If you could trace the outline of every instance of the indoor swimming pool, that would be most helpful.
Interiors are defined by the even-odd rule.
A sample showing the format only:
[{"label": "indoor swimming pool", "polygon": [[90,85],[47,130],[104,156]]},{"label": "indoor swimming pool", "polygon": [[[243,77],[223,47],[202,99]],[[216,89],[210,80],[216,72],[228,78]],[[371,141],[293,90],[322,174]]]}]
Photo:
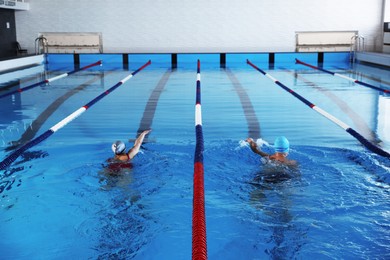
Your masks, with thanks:
[{"label": "indoor swimming pool", "polygon": [[[390,95],[296,63],[295,58],[317,66],[317,54],[284,53],[273,56],[274,63],[269,64],[268,54],[226,54],[226,66],[221,66],[219,54],[178,54],[174,69],[169,54],[130,55],[125,65],[121,55],[80,55],[80,67],[102,60],[103,65],[82,70],[52,82],[6,96],[0,99],[0,160],[4,160],[17,148],[37,137],[80,108],[115,85],[149,60],[150,64],[50,137],[27,150],[4,170],[0,171],[0,259],[187,259],[191,258],[192,208],[195,139],[196,61],[201,60],[202,114],[204,142],[204,167],[207,247],[208,259],[390,259],[390,160],[368,150],[357,140],[341,128],[298,100],[248,64],[247,59],[283,84],[357,131],[370,142],[390,153]],[[0,75],[0,96],[38,82],[75,70],[73,55],[49,55],[47,64]],[[325,54],[323,68],[386,89],[390,89],[389,69],[361,64],[349,64],[348,53]],[[249,137],[255,139],[265,152],[272,153],[275,137],[285,135],[290,141],[290,158],[299,162],[297,168],[263,165],[259,157],[252,152],[245,141]],[[122,139],[130,148],[138,133],[149,128],[153,129],[130,167],[112,173],[106,160],[112,157],[111,143]]]}]

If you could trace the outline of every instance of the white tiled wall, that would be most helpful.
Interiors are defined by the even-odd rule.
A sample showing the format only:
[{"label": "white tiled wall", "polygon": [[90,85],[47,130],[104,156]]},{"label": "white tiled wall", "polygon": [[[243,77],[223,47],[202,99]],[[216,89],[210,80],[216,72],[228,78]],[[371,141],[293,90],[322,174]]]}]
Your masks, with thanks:
[{"label": "white tiled wall", "polygon": [[370,50],[379,50],[382,45],[382,0],[224,0],[92,0],[30,0],[30,11],[16,11],[17,37],[22,46],[28,48],[30,53],[34,51],[34,41],[40,32],[102,32],[103,48],[105,53],[116,52],[212,52],[295,51],[295,31],[331,31],[356,30],[366,38],[366,47]]}]

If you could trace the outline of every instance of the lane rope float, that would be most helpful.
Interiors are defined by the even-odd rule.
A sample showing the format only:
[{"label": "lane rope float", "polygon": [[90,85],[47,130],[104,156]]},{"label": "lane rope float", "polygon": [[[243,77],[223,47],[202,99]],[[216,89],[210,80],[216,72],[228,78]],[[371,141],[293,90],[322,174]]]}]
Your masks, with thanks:
[{"label": "lane rope float", "polygon": [[16,93],[20,93],[25,91],[36,87],[45,84],[49,84],[49,83],[54,81],[68,76],[75,73],[95,66],[102,65],[102,61],[98,61],[98,62],[93,63],[78,69],[65,73],[62,74],[45,80],[38,82],[22,88],[0,95],[0,98],[6,97],[7,96],[12,95]]},{"label": "lane rope float", "polygon": [[302,81],[307,85],[317,90],[321,93],[326,96],[336,105],[349,117],[360,132],[364,134],[369,141],[375,143],[379,140],[376,134],[368,125],[363,119],[359,113],[358,113],[348,105],[348,103],[341,99],[331,91],[325,88],[319,86],[313,82],[298,74],[294,72],[287,69],[283,69],[287,72],[294,76],[295,79]]},{"label": "lane rope float", "polygon": [[390,158],[390,154],[379,147],[373,144],[360,134],[345,123],[340,120],[319,107],[315,105],[297,93],[280,82],[269,74],[259,68],[248,60],[247,59],[247,64],[248,64],[270,79],[276,84],[291,94],[305,104],[323,116],[339,126],[355,138],[369,150],[375,153],[384,157]]},{"label": "lane rope float", "polygon": [[0,170],[4,170],[10,165],[23,153],[30,148],[40,143],[62,128],[73,120],[78,117],[88,109],[107,95],[123,84],[147,66],[151,64],[150,59],[149,61],[132,73],[101,94],[95,98],[85,105],[81,107],[68,116],[62,120],[45,132],[39,136],[23,145],[23,146],[19,148],[12,153],[1,162],[0,163]]},{"label": "lane rope float", "polygon": [[204,143],[202,127],[201,98],[200,68],[200,61],[198,59],[197,64],[196,98],[195,113],[196,146],[195,148],[194,165],[193,190],[193,203],[192,226],[192,259],[207,259],[206,225],[205,216],[205,206],[204,183],[204,170],[203,161]]},{"label": "lane rope float", "polygon": [[76,94],[80,91],[83,90],[98,79],[102,80],[106,76],[113,72],[106,73],[96,76],[92,79],[91,79],[71,90],[59,97],[55,100],[32,121],[30,125],[26,128],[24,132],[21,136],[19,140],[11,141],[9,146],[4,151],[11,151],[23,144],[33,139],[42,126],[55,111],[57,111],[60,106],[72,96]]},{"label": "lane rope float", "polygon": [[303,62],[297,59],[295,59],[297,64],[299,64],[327,73],[331,75],[340,77],[353,82],[360,85],[370,88],[386,93],[390,93],[390,90],[381,88],[368,83],[366,83],[350,77],[348,77],[344,75],[326,70],[322,68],[317,67],[313,65]]}]

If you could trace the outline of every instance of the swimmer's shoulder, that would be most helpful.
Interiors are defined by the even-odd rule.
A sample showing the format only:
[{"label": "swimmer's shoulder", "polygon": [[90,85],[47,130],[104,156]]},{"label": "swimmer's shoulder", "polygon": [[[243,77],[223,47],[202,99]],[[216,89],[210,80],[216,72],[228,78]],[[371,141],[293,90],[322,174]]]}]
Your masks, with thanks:
[{"label": "swimmer's shoulder", "polygon": [[129,162],[130,160],[130,158],[128,154],[121,154],[119,155],[115,155],[115,157],[108,160],[111,160],[111,162]]},{"label": "swimmer's shoulder", "polygon": [[[295,160],[291,160],[286,158],[282,159],[281,159],[278,157],[274,155],[269,155],[271,156],[262,157],[267,159],[264,160],[267,162],[271,161],[276,162],[287,165],[288,166],[297,166],[298,164],[299,163]],[[262,161],[263,163],[263,160]]]}]

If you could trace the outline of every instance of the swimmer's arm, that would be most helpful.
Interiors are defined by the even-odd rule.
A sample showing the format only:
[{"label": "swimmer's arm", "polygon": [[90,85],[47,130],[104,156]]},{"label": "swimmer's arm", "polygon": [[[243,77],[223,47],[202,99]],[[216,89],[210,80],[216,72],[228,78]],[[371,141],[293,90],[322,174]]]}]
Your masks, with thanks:
[{"label": "swimmer's arm", "polygon": [[152,130],[150,129],[151,130],[146,130],[142,132],[136,140],[133,147],[131,148],[127,154],[130,160],[134,158],[137,153],[138,153],[143,141],[145,136]]},{"label": "swimmer's arm", "polygon": [[252,151],[257,154],[263,157],[269,156],[270,155],[260,150],[257,145],[252,138],[248,138],[246,141],[248,142]]}]

